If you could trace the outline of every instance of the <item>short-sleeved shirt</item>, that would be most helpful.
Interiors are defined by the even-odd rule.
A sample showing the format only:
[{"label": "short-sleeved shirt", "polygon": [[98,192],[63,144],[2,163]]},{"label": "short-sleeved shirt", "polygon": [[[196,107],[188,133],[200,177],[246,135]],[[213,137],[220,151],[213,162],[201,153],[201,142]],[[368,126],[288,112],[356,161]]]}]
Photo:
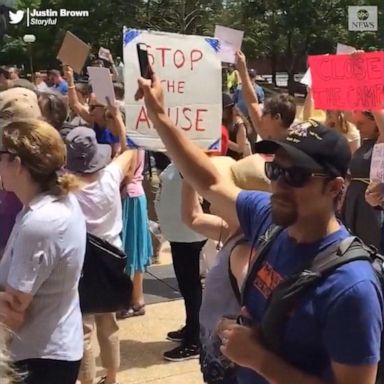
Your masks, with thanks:
[{"label": "short-sleeved shirt", "polygon": [[99,172],[99,176],[97,180],[83,187],[75,193],[85,217],[88,232],[105,240],[117,247],[122,248],[122,241],[120,237],[122,230],[122,205],[120,195],[120,185],[124,176],[122,170],[116,164],[112,163]]},{"label": "short-sleeved shirt", "polygon": [[27,310],[25,322],[15,333],[10,346],[10,351],[14,361],[37,358],[71,361],[79,361],[83,356],[83,332],[78,290],[78,285],[84,258],[86,242],[86,230],[84,217],[76,199],[72,194],[61,199],[45,193],[37,197],[18,214],[14,227],[0,264],[0,286],[8,286],[16,290],[33,295],[32,301]]},{"label": "short-sleeved shirt", "polygon": [[68,84],[64,79],[58,84],[54,85],[54,89],[59,92],[63,95],[67,95],[68,91]]},{"label": "short-sleeved shirt", "polygon": [[[327,278],[310,291],[306,297],[295,307],[292,314],[287,322],[283,338],[283,359],[298,369],[321,378],[327,382],[331,381],[331,361],[349,365],[376,364],[380,358],[380,346],[383,323],[383,301],[380,286],[372,267],[368,261],[355,261],[340,267]],[[312,244],[299,244],[287,234],[287,230],[282,231],[273,242],[260,269],[253,278],[253,283],[245,295],[245,304],[255,324],[260,323],[264,314],[268,298],[275,287],[288,276],[300,272],[322,251],[350,235],[342,225],[339,230]],[[244,192],[240,193],[237,202],[237,211],[242,230],[248,239],[253,242],[261,236],[271,224],[270,194],[262,192]],[[246,369],[239,369],[239,384],[266,384],[266,380],[254,372]]]},{"label": "short-sleeved shirt", "polygon": [[[236,105],[245,116],[249,116],[248,108],[245,100],[243,92],[242,85],[241,84],[237,86],[237,87],[233,98]],[[263,104],[265,100],[265,96],[264,91],[262,87],[256,84],[254,86],[254,90],[257,96],[258,102],[259,104]]]},{"label": "short-sleeved shirt", "polygon": [[99,125],[95,124],[94,124],[93,128],[95,132],[96,136],[96,139],[99,144],[106,144],[113,145],[119,143],[120,140],[119,137],[113,135],[108,129],[104,127],[100,127]]}]

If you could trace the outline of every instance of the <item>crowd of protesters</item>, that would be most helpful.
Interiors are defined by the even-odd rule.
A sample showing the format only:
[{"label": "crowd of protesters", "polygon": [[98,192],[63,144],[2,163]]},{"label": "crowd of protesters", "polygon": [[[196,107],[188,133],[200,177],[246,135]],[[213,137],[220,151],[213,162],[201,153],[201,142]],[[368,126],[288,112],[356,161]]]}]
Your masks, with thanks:
[{"label": "crowd of protesters", "polygon": [[[167,148],[167,153],[160,155],[128,147],[124,111],[124,87],[117,66],[110,66],[117,102],[105,105],[97,99],[88,83],[76,82],[72,68],[34,73],[33,82],[20,78],[16,67],[0,67],[0,284],[2,288],[0,295],[0,381],[5,383],[52,384],[92,384],[96,379],[96,364],[92,345],[96,331],[104,374],[98,384],[116,384],[120,365],[119,320],[145,315],[144,275],[154,253],[149,227],[147,200],[143,185],[147,159],[158,159],[160,186],[155,199],[155,207],[162,237],[169,242],[175,274],[185,306],[185,326],[164,336],[178,345],[163,354],[164,359],[177,362],[199,357],[204,382],[227,384],[301,383],[374,384],[380,356],[383,321],[383,299],[380,285],[368,260],[355,260],[339,267],[315,286],[292,309],[284,324],[280,351],[269,348],[261,330],[269,299],[280,283],[308,268],[316,257],[337,246],[352,233],[366,244],[383,251],[384,185],[370,180],[370,168],[374,144],[384,141],[384,111],[315,111],[310,88],[301,115],[297,112],[295,98],[281,92],[267,98],[257,81],[256,70],[248,68],[244,54],[237,52],[237,65],[224,72],[221,153],[208,154],[189,141],[166,115],[160,82],[155,73],[150,80],[139,79],[138,98],[144,98],[149,117]],[[118,312],[82,313],[78,288],[88,241],[87,234],[94,235],[126,253],[128,259],[125,271],[134,281],[129,305]],[[203,288],[200,273],[200,259],[207,241],[213,240],[218,245]],[[252,268],[261,253],[264,259],[257,269]]]}]

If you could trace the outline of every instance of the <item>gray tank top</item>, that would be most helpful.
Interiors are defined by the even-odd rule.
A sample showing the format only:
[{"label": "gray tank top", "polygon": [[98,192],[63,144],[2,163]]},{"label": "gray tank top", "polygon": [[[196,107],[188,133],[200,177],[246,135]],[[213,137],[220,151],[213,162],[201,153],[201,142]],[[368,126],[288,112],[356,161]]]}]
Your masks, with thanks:
[{"label": "gray tank top", "polygon": [[226,315],[238,315],[241,309],[240,304],[236,298],[234,291],[232,287],[228,271],[230,256],[234,247],[244,240],[244,235],[240,234],[231,238],[218,253],[216,263],[210,270],[206,278],[205,285],[200,313],[200,329],[201,353],[201,367],[206,383],[211,381],[211,371],[226,370],[229,364],[220,352],[220,347],[221,343],[216,334],[216,327],[219,320]]}]

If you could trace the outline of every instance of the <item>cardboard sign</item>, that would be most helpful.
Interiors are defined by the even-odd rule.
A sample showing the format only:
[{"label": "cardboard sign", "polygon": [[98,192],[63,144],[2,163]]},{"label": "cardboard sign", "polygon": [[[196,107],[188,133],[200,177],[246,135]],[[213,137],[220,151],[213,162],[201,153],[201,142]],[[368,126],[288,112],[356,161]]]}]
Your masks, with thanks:
[{"label": "cardboard sign", "polygon": [[137,53],[137,43],[145,43],[148,48],[148,59],[162,83],[164,91],[166,110],[171,119],[188,137],[203,149],[220,150],[222,105],[221,84],[221,64],[217,54],[219,42],[215,39],[198,36],[184,35],[160,32],[134,30],[130,29],[124,31],[124,65],[125,90],[133,90],[126,93],[125,101],[126,111],[126,124],[130,145],[142,147],[154,150],[166,150],[148,116],[143,101],[134,101],[134,92],[137,88],[137,80],[140,76],[139,64]]},{"label": "cardboard sign", "polygon": [[302,79],[300,80],[300,84],[301,83],[310,87],[311,87],[312,83],[312,80],[310,68],[308,68]]},{"label": "cardboard sign", "polygon": [[234,64],[236,61],[235,55],[237,51],[241,49],[242,42],[244,34],[244,32],[242,31],[217,25],[216,24],[215,31],[215,36],[220,42],[219,56],[220,56],[222,62]]},{"label": "cardboard sign", "polygon": [[370,172],[370,180],[372,181],[384,183],[384,143],[378,143],[380,144],[375,144],[373,149],[372,156]]},{"label": "cardboard sign", "polygon": [[384,92],[383,88],[384,80],[384,52],[373,52],[354,55],[333,55],[309,56],[309,64],[311,69],[312,81],[312,90],[316,109],[345,110],[375,110],[384,108]]},{"label": "cardboard sign", "polygon": [[98,54],[98,57],[109,62],[110,62],[110,50],[106,49],[107,48],[100,47]]},{"label": "cardboard sign", "polygon": [[340,43],[337,43],[336,55],[337,54],[350,54],[355,52],[357,50],[354,47]]},{"label": "cardboard sign", "polygon": [[107,105],[107,98],[110,98],[111,103],[115,103],[115,96],[112,79],[110,72],[108,68],[100,67],[87,67],[90,82],[92,86],[93,93],[94,93],[98,102],[102,104]]},{"label": "cardboard sign", "polygon": [[71,66],[76,73],[80,73],[82,70],[88,56],[90,49],[90,47],[75,35],[68,31],[67,31],[64,38],[62,45],[56,58],[64,64]]}]

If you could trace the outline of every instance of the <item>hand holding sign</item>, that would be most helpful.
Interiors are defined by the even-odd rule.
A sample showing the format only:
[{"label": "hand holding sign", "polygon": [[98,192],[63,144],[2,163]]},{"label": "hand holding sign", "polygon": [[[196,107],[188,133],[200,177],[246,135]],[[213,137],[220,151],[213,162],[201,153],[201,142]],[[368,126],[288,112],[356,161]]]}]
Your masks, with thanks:
[{"label": "hand holding sign", "polygon": [[[221,65],[218,55],[218,40],[201,36],[192,36],[150,31],[142,31],[126,29],[124,35],[125,89],[131,89],[138,85],[134,79],[140,78],[140,67],[138,57],[137,44],[146,45],[147,49],[148,63],[156,70],[156,75],[151,77],[149,81],[140,80],[140,86],[135,99],[128,92],[125,99],[127,131],[132,144],[152,150],[164,150],[165,148],[156,131],[152,120],[162,114],[169,117],[173,123],[201,148],[213,150],[219,148],[221,133]],[[146,104],[136,101],[144,96],[146,91],[145,100]],[[166,108],[162,105],[165,98]],[[142,61],[142,70],[146,65]]]},{"label": "hand holding sign", "polygon": [[236,66],[239,72],[242,73],[246,73],[247,71],[246,57],[242,51],[237,51],[236,54]]},{"label": "hand holding sign", "polygon": [[113,62],[112,56],[110,51],[108,49],[101,47],[100,48],[98,53],[98,57],[111,63]]},{"label": "hand holding sign", "polygon": [[156,122],[160,115],[165,115],[164,98],[164,94],[160,79],[158,78],[156,74],[152,72],[152,79],[139,78],[138,80],[139,88],[135,96],[136,101],[143,97],[147,109],[148,115],[152,122]]},{"label": "hand holding sign", "polygon": [[68,31],[67,31],[65,36],[61,47],[57,56],[57,59],[61,61],[64,64],[70,65],[76,73],[80,73],[82,70],[88,56],[90,49],[90,47],[75,35]]},{"label": "hand holding sign", "polygon": [[115,101],[115,95],[111,76],[108,68],[98,67],[87,67],[90,79],[91,84],[97,100],[102,104],[107,105],[107,99],[114,103]]},{"label": "hand holding sign", "polygon": [[69,84],[73,84],[74,82],[74,74],[73,70],[69,65],[65,65],[64,68],[64,74]]},{"label": "hand holding sign", "polygon": [[216,24],[215,31],[215,38],[220,39],[220,47],[219,54],[222,61],[233,64],[235,63],[235,57],[236,51],[240,50],[241,48],[244,32],[235,29],[224,27]]}]

